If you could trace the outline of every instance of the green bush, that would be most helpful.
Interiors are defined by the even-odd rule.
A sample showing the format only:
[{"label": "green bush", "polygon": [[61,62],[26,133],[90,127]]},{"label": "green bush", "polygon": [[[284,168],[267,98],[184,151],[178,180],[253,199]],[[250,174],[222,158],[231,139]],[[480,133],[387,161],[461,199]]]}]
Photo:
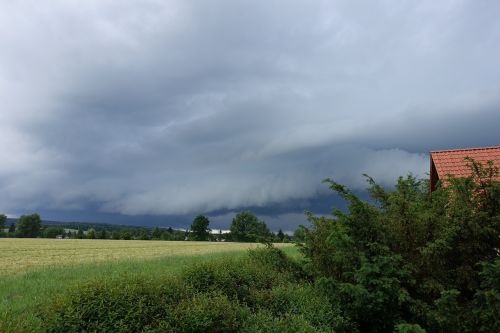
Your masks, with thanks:
[{"label": "green bush", "polygon": [[281,333],[285,332],[296,333],[316,333],[331,332],[331,330],[324,330],[317,328],[312,325],[303,317],[299,315],[286,315],[282,317],[277,317],[266,311],[260,311],[248,317],[242,326],[241,332],[248,333]]},{"label": "green bush", "polygon": [[83,331],[98,332],[137,332],[149,327],[153,327],[159,322],[170,316],[169,310],[171,306],[187,296],[185,289],[179,281],[174,279],[165,279],[161,281],[152,281],[136,278],[124,278],[108,280],[92,281],[78,288],[67,295],[57,298],[44,309],[41,315],[47,332],[79,332]]},{"label": "green bush", "polygon": [[295,279],[299,280],[306,279],[308,277],[300,264],[292,260],[281,250],[272,246],[267,246],[266,248],[254,249],[249,251],[249,261],[254,264],[259,266],[263,266],[276,271],[293,275]]},{"label": "green bush", "polygon": [[470,177],[448,178],[446,187],[438,187],[436,191],[430,192],[428,181],[417,179],[411,175],[399,178],[395,187],[388,192],[368,177],[371,200],[362,200],[354,192],[330,179],[326,180],[332,190],[347,201],[348,207],[346,211],[334,210],[331,217],[308,215],[312,227],[304,229],[304,241],[301,248],[306,260],[306,269],[316,280],[320,288],[341,311],[342,315],[363,332],[411,331],[446,332],[487,332],[500,331],[500,265],[499,261],[500,237],[500,182],[496,180],[500,170],[490,162],[484,165],[468,159],[471,172]]},{"label": "green bush", "polygon": [[426,331],[417,324],[414,324],[402,323],[395,326],[394,333],[426,333]]},{"label": "green bush", "polygon": [[497,259],[491,263],[484,263],[480,274],[481,282],[481,286],[474,296],[474,300],[472,308],[472,314],[471,331],[482,332],[500,332],[500,259]]},{"label": "green bush", "polygon": [[174,332],[236,332],[240,330],[245,318],[249,316],[249,311],[245,306],[240,306],[237,302],[229,300],[225,295],[214,293],[207,293],[205,294],[198,294],[191,298],[182,300],[176,307],[170,320],[167,326]]},{"label": "green bush", "polygon": [[332,329],[339,330],[346,328],[347,322],[342,316],[338,308],[331,305],[327,297],[312,285],[304,284],[290,284],[276,287],[269,291],[263,293],[261,297],[261,308],[268,310],[274,317],[299,316],[305,320],[314,327],[326,330]]},{"label": "green bush", "polygon": [[186,284],[188,288],[194,292],[219,292],[225,295],[231,299],[237,300],[249,306],[253,306],[256,301],[256,291],[260,290],[271,289],[272,287],[296,281],[295,277],[293,272],[283,271],[276,270],[272,265],[259,261],[264,255],[260,253],[255,255],[250,259],[232,261],[218,261],[199,264],[186,269],[182,275],[182,279]]}]

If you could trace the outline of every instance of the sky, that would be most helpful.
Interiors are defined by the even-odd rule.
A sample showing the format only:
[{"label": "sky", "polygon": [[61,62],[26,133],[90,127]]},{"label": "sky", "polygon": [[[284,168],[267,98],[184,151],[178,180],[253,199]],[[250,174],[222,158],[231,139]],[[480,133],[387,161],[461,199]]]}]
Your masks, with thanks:
[{"label": "sky", "polygon": [[226,228],[237,211],[251,209],[274,229],[292,230],[300,223],[305,223],[304,209],[327,215],[334,204],[342,205],[321,181],[328,176],[362,194],[365,185],[364,172],[389,188],[401,174],[428,177],[428,150],[500,145],[500,1],[349,1],[268,0],[264,1],[221,0],[205,1],[181,0],[53,0],[0,1],[0,210],[11,216],[37,211],[46,219],[186,227],[197,213],[209,216],[213,227]]}]

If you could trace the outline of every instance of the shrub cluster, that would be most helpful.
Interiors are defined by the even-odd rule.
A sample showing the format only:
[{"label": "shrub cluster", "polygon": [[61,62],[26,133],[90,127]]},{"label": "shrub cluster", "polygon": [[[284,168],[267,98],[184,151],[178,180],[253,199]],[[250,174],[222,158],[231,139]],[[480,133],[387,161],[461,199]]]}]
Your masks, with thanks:
[{"label": "shrub cluster", "polygon": [[427,182],[418,180],[411,176],[399,179],[393,191],[386,191],[369,177],[371,200],[366,202],[357,197],[353,192],[330,179],[326,180],[330,187],[348,202],[348,210],[344,212],[335,210],[332,218],[308,215],[313,227],[305,230],[302,250],[307,260],[307,268],[313,275],[318,285],[328,296],[329,300],[341,310],[341,316],[350,322],[353,331],[372,332],[500,332],[500,183],[494,180],[499,171],[491,163],[485,166],[470,160],[471,176],[464,178],[449,178],[446,185],[431,193]]}]

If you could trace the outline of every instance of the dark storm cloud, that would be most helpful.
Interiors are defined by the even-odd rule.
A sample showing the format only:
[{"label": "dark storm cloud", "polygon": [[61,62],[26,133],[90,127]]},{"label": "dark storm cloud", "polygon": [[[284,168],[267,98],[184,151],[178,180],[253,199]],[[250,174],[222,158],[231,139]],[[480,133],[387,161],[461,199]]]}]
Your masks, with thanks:
[{"label": "dark storm cloud", "polygon": [[[384,184],[391,184],[397,176],[411,172],[424,177],[428,167],[428,149],[499,144],[497,125],[500,120],[500,24],[497,19],[500,7],[496,2],[436,1],[409,2],[401,1],[356,2],[350,1],[276,1],[254,2],[226,0],[213,2],[185,1],[110,1],[55,1],[48,4],[33,0],[0,4],[0,120],[2,127],[0,146],[4,156],[0,166],[1,208],[13,214],[27,209],[84,210],[91,206],[104,213],[176,215],[235,210],[245,207],[269,207],[321,197],[326,192],[320,181],[328,175],[359,190],[365,186],[361,173],[368,173]],[[269,217],[275,227],[298,223],[304,218],[294,210]],[[223,221],[225,214],[213,215],[217,221]]]}]

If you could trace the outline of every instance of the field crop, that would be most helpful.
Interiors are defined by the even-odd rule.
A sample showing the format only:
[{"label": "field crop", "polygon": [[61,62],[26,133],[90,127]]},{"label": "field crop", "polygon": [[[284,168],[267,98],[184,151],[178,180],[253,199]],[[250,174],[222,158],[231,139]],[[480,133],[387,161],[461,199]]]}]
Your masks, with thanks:
[{"label": "field crop", "polygon": [[254,243],[210,242],[171,241],[112,240],[58,239],[35,239],[7,238],[0,240],[0,275],[23,272],[36,268],[55,266],[115,261],[178,256],[187,256],[244,250],[262,246]]}]

